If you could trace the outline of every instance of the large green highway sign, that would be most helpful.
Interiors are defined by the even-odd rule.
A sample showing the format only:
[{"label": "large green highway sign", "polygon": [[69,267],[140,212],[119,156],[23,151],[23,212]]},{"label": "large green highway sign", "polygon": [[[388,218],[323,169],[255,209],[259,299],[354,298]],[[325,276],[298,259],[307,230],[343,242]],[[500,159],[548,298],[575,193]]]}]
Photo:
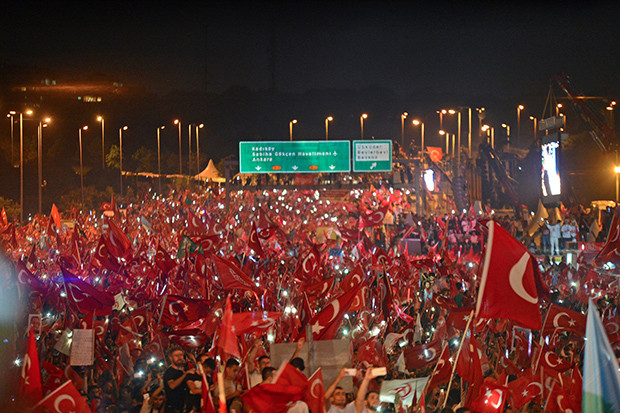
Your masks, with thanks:
[{"label": "large green highway sign", "polygon": [[240,173],[309,173],[332,172],[351,172],[350,141],[263,141],[239,142],[239,161]]},{"label": "large green highway sign", "polygon": [[392,140],[357,140],[353,142],[353,172],[381,172],[392,171]]}]

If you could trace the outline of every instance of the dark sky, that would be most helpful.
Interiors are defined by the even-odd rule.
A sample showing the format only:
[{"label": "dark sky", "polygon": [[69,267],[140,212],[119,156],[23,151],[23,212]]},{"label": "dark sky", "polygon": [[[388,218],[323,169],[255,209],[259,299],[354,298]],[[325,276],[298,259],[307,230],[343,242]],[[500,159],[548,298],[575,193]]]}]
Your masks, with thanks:
[{"label": "dark sky", "polygon": [[568,2],[551,5],[536,5],[528,2],[518,7],[489,2],[455,5],[447,1],[435,6],[421,6],[415,2],[316,2],[300,4],[296,2],[186,2],[173,6],[168,2],[87,2],[22,3],[2,9],[0,53],[4,64],[35,65],[71,75],[99,72],[161,93],[176,90],[220,92],[235,84],[257,89],[270,87],[271,48],[275,45],[275,86],[282,91],[301,92],[314,88],[362,88],[373,85],[390,88],[403,95],[425,87],[443,93],[508,96],[545,92],[551,75],[561,72],[570,74],[580,89],[592,93],[614,94],[620,92],[618,25],[618,6],[612,3],[583,2],[577,7]]}]

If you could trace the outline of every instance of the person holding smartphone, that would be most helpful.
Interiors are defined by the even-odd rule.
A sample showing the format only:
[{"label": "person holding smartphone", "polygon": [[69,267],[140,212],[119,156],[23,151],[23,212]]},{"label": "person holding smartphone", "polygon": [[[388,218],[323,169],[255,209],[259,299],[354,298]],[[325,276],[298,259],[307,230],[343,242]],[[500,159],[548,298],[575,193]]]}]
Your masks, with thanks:
[{"label": "person holding smartphone", "polygon": [[171,365],[166,370],[164,374],[164,386],[166,397],[166,413],[182,413],[184,408],[185,402],[187,395],[187,388],[185,381],[187,376],[194,373],[195,369],[186,369],[185,353],[180,347],[175,347],[169,352],[169,357]]}]

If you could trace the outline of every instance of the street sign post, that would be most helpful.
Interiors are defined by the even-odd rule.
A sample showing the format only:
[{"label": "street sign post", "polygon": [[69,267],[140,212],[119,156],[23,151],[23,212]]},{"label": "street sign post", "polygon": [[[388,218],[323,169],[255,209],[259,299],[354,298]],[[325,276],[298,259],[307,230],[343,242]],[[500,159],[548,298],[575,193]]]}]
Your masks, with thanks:
[{"label": "street sign post", "polygon": [[357,140],[353,142],[353,172],[388,172],[392,171],[392,140],[375,140],[371,141],[365,140]]},{"label": "street sign post", "polygon": [[350,141],[331,141],[254,141],[250,142],[244,141],[239,143],[239,167],[240,173],[324,173],[351,172]]}]

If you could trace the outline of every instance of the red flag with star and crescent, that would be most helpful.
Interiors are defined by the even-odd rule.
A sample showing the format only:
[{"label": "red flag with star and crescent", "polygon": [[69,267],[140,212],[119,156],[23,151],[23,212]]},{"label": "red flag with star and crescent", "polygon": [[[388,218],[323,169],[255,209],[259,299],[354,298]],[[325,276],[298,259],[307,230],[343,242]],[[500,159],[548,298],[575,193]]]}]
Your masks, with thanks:
[{"label": "red flag with star and crescent", "polygon": [[491,318],[510,319],[520,326],[533,329],[541,329],[541,320],[537,287],[533,265],[533,258],[525,246],[515,239],[504,229],[493,221],[489,221],[489,233],[487,242],[476,310],[476,318]]},{"label": "red flag with star and crescent", "polygon": [[370,213],[366,214],[362,214],[360,221],[360,229],[377,226],[382,224],[386,214],[389,208],[389,204],[386,205]]},{"label": "red flag with star and crescent", "polygon": [[29,334],[27,351],[24,357],[22,368],[20,384],[20,396],[25,402],[27,406],[34,406],[42,397],[42,384],[39,360],[34,333],[31,327]]},{"label": "red flag with star and crescent", "polygon": [[112,294],[100,291],[88,283],[81,280],[64,268],[61,267],[67,296],[79,311],[85,314],[91,314],[93,311],[98,316],[108,315],[112,313],[115,302],[114,296]]},{"label": "red flag with star and crescent", "polygon": [[565,330],[574,332],[582,336],[585,336],[586,322],[586,315],[575,311],[570,310],[552,303],[549,308],[542,331],[543,336],[544,335],[552,334],[555,330]]},{"label": "red flag with star and crescent", "polygon": [[322,369],[319,367],[315,372],[308,380],[308,389],[306,393],[306,398],[305,400],[311,412],[316,413],[324,413],[324,393],[325,393],[322,373]]},{"label": "red flag with star and crescent", "polygon": [[438,360],[442,349],[442,345],[440,341],[433,341],[433,342],[422,344],[403,351],[403,354],[405,362],[405,366],[407,370],[411,371],[423,368],[428,366],[428,364]]},{"label": "red flag with star and crescent", "polygon": [[600,266],[607,262],[613,262],[616,266],[620,264],[620,213],[619,208],[616,208],[612,221],[609,228],[609,232],[605,243],[603,247],[599,252],[594,259],[594,263]]},{"label": "red flag with star and crescent", "polygon": [[312,327],[313,336],[315,340],[330,340],[334,338],[341,325],[345,315],[350,309],[354,303],[361,285],[358,285],[338,297],[334,298],[324,307],[322,311],[318,312],[309,322]]},{"label": "red flag with star and crescent", "polygon": [[427,390],[431,390],[437,386],[441,384],[445,383],[449,381],[452,374],[452,364],[450,360],[450,356],[449,347],[446,343],[444,345],[439,358],[427,385]]},{"label": "red flag with star and crescent", "polygon": [[238,289],[243,290],[248,290],[257,292],[257,287],[248,276],[244,273],[233,263],[230,260],[214,255],[213,258],[221,281],[225,289],[230,290]]},{"label": "red flag with star and crescent", "polygon": [[92,413],[86,401],[73,384],[72,380],[69,380],[52,392],[39,402],[39,405],[47,409],[51,413]]}]

